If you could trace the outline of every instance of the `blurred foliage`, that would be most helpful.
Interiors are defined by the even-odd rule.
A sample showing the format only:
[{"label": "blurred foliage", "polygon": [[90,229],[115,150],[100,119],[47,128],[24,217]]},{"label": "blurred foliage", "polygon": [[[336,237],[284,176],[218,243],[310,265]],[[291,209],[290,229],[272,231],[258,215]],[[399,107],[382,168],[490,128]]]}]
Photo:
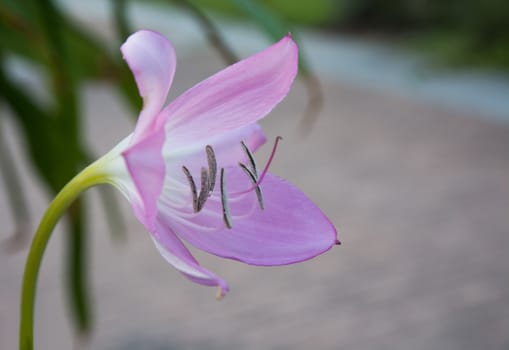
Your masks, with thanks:
[{"label": "blurred foliage", "polygon": [[[390,0],[323,0],[303,1],[281,0],[251,0],[257,6],[261,6],[287,20],[294,23],[351,33],[383,34],[404,39],[405,43],[412,47],[422,48],[448,64],[466,64],[509,69],[509,0]],[[239,4],[239,0],[193,0],[196,4],[228,15],[239,16],[246,16],[246,12]]]},{"label": "blurred foliage", "polygon": [[505,0],[391,0],[387,1],[369,0],[339,0],[336,13],[340,15],[335,23],[336,27],[342,29],[375,31],[388,33],[407,34],[415,34],[409,37],[415,43],[453,64],[472,64],[509,69],[509,1]]},{"label": "blurred foliage", "polygon": [[[320,0],[306,1],[284,0],[256,0],[256,5],[264,7],[273,14],[276,14],[290,22],[299,24],[321,26],[328,24],[332,24],[335,18],[334,13],[337,6],[337,0]],[[243,9],[239,7],[235,0],[195,0],[194,2],[201,7],[222,12],[231,15],[238,16],[242,16],[246,15]]]}]

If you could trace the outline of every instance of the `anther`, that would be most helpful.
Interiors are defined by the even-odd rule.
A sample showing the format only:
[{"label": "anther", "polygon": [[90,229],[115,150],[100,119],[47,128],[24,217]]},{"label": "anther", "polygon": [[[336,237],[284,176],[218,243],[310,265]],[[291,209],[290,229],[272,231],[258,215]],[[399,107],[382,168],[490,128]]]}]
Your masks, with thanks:
[{"label": "anther", "polygon": [[257,185],[257,181],[258,179],[256,177],[246,165],[242,163],[239,163],[239,165],[248,176],[255,187],[255,190],[259,204],[260,207],[263,211],[264,207],[263,196],[260,186]]},{"label": "anther", "polygon": [[197,203],[196,207],[198,212],[202,209],[206,201],[210,195],[210,185],[209,180],[210,182],[209,174],[206,168],[202,167],[201,170],[201,187],[200,192],[197,199]]},{"label": "anther", "polygon": [[220,178],[221,200],[223,211],[223,219],[225,224],[228,229],[232,229],[232,220],[228,204],[226,189],[224,172],[224,168],[221,168]]},{"label": "anther", "polygon": [[233,193],[233,194],[238,195],[247,193],[252,191],[259,187],[263,180],[274,158],[279,142],[283,139],[281,136],[277,136],[274,145],[267,163],[262,172],[261,175],[256,181],[253,185],[253,186],[245,190],[238,192]]},{"label": "anther", "polygon": [[196,184],[190,172],[184,165],[182,168],[184,173],[187,178],[190,185],[191,190],[193,199],[193,209],[195,213],[199,212],[204,206],[211,193],[214,189],[216,180],[217,172],[217,164],[215,154],[211,146],[207,144],[206,149],[208,165],[208,170],[202,166],[201,171],[201,183],[200,192],[198,196]]},{"label": "anther", "polygon": [[207,145],[206,148],[207,157],[209,172],[209,192],[213,191],[215,187],[216,178],[217,174],[217,163],[215,155],[213,148],[209,145]]},{"label": "anther", "polygon": [[198,212],[198,206],[197,208],[198,202],[198,197],[197,192],[196,185],[190,172],[185,166],[181,166],[184,173],[188,180],[191,189],[193,200],[193,208],[194,212]]},{"label": "anther", "polygon": [[258,179],[258,173],[256,164],[255,159],[252,153],[245,143],[243,142],[245,141],[241,141],[241,146],[242,144],[243,149],[247,156],[251,167],[252,173],[253,173],[255,178]]}]

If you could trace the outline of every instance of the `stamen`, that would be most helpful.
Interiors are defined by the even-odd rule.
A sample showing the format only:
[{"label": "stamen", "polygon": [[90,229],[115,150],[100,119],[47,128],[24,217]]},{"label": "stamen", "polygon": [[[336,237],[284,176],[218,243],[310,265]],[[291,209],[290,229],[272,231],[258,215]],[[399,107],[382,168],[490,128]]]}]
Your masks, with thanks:
[{"label": "stamen", "polygon": [[193,200],[193,208],[194,212],[198,212],[198,197],[197,192],[196,185],[190,172],[185,166],[181,166],[184,173],[188,180],[191,189]]},{"label": "stamen", "polygon": [[201,171],[201,186],[199,196],[197,193],[197,188],[192,176],[189,170],[184,166],[182,167],[183,171],[187,178],[190,185],[193,199],[193,209],[195,213],[200,212],[203,208],[212,191],[214,190],[216,180],[217,172],[217,163],[214,152],[211,146],[207,144],[206,149],[208,165],[208,170],[202,166]]},{"label": "stamen", "polygon": [[215,187],[216,178],[217,174],[217,163],[215,155],[213,148],[209,145],[207,145],[206,148],[209,172],[209,192],[213,191]]},{"label": "stamen", "polygon": [[[191,189],[193,202],[193,209],[195,213],[200,212],[214,189],[217,175],[217,162],[213,148],[207,144],[206,150],[208,166],[208,170],[204,167],[201,168],[201,182],[200,193],[198,195],[195,181],[187,167],[182,166],[183,171],[188,180]],[[249,178],[253,186],[245,191],[230,193],[234,195],[244,194],[255,190],[259,205],[262,210],[264,209],[263,193],[260,186],[274,158],[279,142],[283,137],[277,136],[272,150],[266,165],[258,178],[258,171],[254,157],[252,153],[245,143],[241,140],[241,144],[246,154],[249,161],[249,167],[243,163],[239,163],[239,165]],[[225,175],[225,169],[221,167],[220,180],[220,186],[221,200],[223,215],[223,221],[228,229],[232,229],[232,217],[228,202],[228,194],[226,190]]]},{"label": "stamen", "polygon": [[257,180],[258,178],[258,173],[256,164],[255,159],[252,153],[245,143],[243,142],[245,141],[241,141],[241,144],[249,160],[251,167],[252,172],[254,175]]},{"label": "stamen", "polygon": [[256,177],[246,165],[242,163],[239,163],[239,165],[249,177],[252,183],[252,184],[256,186],[255,189],[260,208],[263,210],[264,208],[263,195],[260,186],[256,185],[257,183],[257,179]]},{"label": "stamen", "polygon": [[262,172],[261,176],[260,176],[258,181],[258,185],[262,182],[272,162],[276,152],[279,142],[283,139],[281,136],[277,136],[270,156],[268,161],[265,167]]},{"label": "stamen", "polygon": [[210,190],[209,192],[210,187],[209,180],[209,175],[206,168],[202,167],[201,170],[201,187],[199,195],[197,201],[197,205],[196,205],[198,213],[202,209],[206,201],[210,195]]},{"label": "stamen", "polygon": [[223,219],[225,224],[228,229],[232,229],[232,221],[230,211],[228,205],[228,200],[226,190],[225,180],[224,173],[224,168],[221,168],[220,178],[221,200],[223,211]]},{"label": "stamen", "polygon": [[279,142],[283,139],[281,136],[277,136],[274,145],[267,163],[261,174],[261,176],[259,177],[254,185],[246,190],[238,192],[232,193],[234,195],[238,195],[247,193],[252,191],[259,187],[263,180],[272,162],[276,152]]}]

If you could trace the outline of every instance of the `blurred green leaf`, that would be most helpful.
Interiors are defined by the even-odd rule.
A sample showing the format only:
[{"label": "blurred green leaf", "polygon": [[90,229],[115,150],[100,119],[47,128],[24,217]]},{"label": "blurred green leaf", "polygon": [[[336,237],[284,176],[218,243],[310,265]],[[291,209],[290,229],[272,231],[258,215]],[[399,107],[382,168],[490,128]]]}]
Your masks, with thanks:
[{"label": "blurred green leaf", "polygon": [[195,5],[193,2],[186,0],[173,0],[173,2],[179,5],[188,11],[196,21],[198,21],[206,35],[209,42],[214,49],[216,49],[227,64],[231,65],[239,60],[231,48],[227,44],[224,38],[215,24],[200,7]]},{"label": "blurred green leaf", "polygon": [[10,147],[5,141],[3,129],[3,120],[0,118],[0,170],[7,194],[7,198],[9,202],[15,223],[15,232],[8,238],[3,240],[1,248],[5,248],[8,252],[16,251],[23,247],[29,237],[30,216],[29,215],[25,192],[20,182],[20,177],[17,171]]},{"label": "blurred green leaf", "polygon": [[92,327],[91,304],[88,279],[88,251],[84,213],[83,198],[79,198],[71,206],[69,210],[69,216],[71,220],[71,227],[72,235],[68,235],[67,239],[68,243],[67,254],[67,258],[68,264],[66,264],[67,276],[66,280],[70,298],[70,305],[75,321],[79,328],[80,334],[86,335],[90,332]]},{"label": "blurred green leaf", "polygon": [[[257,0],[258,4],[275,13],[291,21],[300,25],[328,25],[334,22],[337,14],[338,0],[320,0],[306,1],[284,0]],[[207,12],[212,11],[220,12],[232,16],[242,16],[243,12],[233,0],[194,0],[193,2],[199,7],[207,10]]]},{"label": "blurred green leaf", "polygon": [[117,36],[122,43],[126,39],[131,33],[128,22],[127,15],[127,0],[111,0],[113,4],[113,17]]}]

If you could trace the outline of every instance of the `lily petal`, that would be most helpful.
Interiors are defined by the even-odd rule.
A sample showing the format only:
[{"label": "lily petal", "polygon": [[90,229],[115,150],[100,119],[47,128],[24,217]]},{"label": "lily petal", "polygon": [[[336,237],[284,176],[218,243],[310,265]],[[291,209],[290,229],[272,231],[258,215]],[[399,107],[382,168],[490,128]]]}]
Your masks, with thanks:
[{"label": "lily petal", "polygon": [[167,174],[170,176],[176,171],[180,172],[183,165],[190,169],[192,173],[199,172],[201,167],[207,167],[207,159],[205,151],[205,147],[208,145],[212,146],[216,156],[218,168],[237,165],[239,161],[246,161],[246,155],[241,146],[241,141],[245,142],[253,153],[266,142],[266,137],[262,129],[257,123],[254,123],[226,134],[221,137],[213,137],[195,141],[189,148],[175,150],[172,146],[171,139],[167,139],[163,149],[163,156],[167,161]]},{"label": "lily petal", "polygon": [[176,65],[176,57],[174,48],[168,40],[160,34],[149,30],[141,30],[131,35],[121,47],[122,54],[128,65],[134,75],[138,88],[140,94],[143,99],[143,108],[139,116],[135,131],[131,142],[135,143],[158,128],[157,122],[158,116],[166,100],[174,76]]},{"label": "lily petal", "polygon": [[180,96],[164,109],[161,113],[167,120],[166,130],[170,146],[175,149],[187,147],[196,140],[214,137],[219,137],[225,133],[253,123],[267,115],[287,94],[296,75],[298,62],[298,47],[289,35],[275,44],[263,51],[226,68],[198,84]]},{"label": "lily petal", "polygon": [[157,214],[157,200],[162,190],[165,177],[165,163],[161,152],[164,142],[164,129],[161,129],[138,142],[134,144],[122,153],[125,163],[138,192],[141,202],[132,202],[134,212],[137,217],[150,232],[154,229],[154,220]]},{"label": "lily petal", "polygon": [[216,255],[237,260],[254,265],[285,265],[310,259],[330,249],[335,243],[337,234],[333,225],[316,205],[311,202],[304,194],[291,184],[271,174],[266,175],[261,185],[263,193],[265,210],[260,209],[254,192],[236,198],[232,193],[252,186],[246,175],[238,167],[225,169],[227,176],[226,182],[230,198],[233,229],[227,229],[221,216],[222,210],[221,201],[216,198],[210,198],[202,212],[193,214],[191,209],[179,212],[180,216],[186,215],[186,219],[179,219],[174,212],[166,211],[161,206],[158,220],[162,220],[166,225],[171,226],[178,236],[196,247]]},{"label": "lily petal", "polygon": [[155,231],[153,232],[152,237],[157,248],[165,260],[172,265],[188,278],[194,282],[208,286],[220,286],[220,292],[219,297],[224,296],[229,290],[227,283],[216,275],[200,266],[199,264],[180,240],[173,232],[170,228],[164,225],[158,224]]}]

